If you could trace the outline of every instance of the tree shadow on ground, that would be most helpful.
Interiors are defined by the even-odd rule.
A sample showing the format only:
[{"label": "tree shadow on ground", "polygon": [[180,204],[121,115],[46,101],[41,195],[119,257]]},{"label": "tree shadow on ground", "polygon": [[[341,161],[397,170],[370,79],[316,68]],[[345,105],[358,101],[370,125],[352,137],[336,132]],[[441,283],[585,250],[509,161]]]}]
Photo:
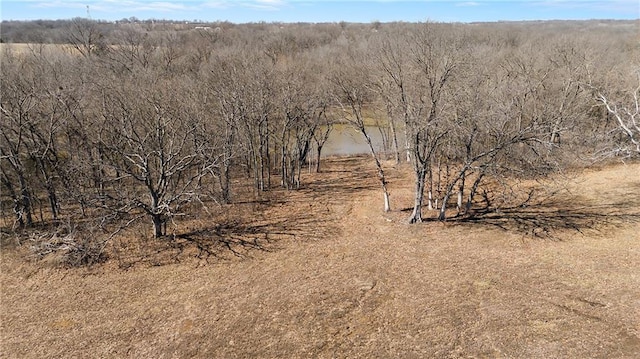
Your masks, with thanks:
[{"label": "tree shadow on ground", "polygon": [[497,210],[479,210],[466,217],[461,216],[452,218],[451,221],[462,223],[469,223],[492,226],[508,231],[513,231],[541,238],[558,238],[557,234],[568,230],[583,233],[587,231],[602,231],[620,225],[634,223],[640,223],[640,213],[637,201],[627,201],[594,205],[576,205],[575,201],[558,199],[547,203],[522,206]]},{"label": "tree shadow on ground", "polygon": [[117,258],[121,268],[128,268],[138,264],[157,266],[180,262],[194,258],[206,262],[213,260],[234,260],[248,258],[259,252],[272,252],[280,249],[282,240],[292,240],[315,241],[340,235],[340,221],[350,210],[352,200],[360,193],[378,188],[375,169],[368,166],[369,162],[358,157],[353,158],[339,158],[327,161],[322,173],[309,175],[298,190],[289,190],[274,188],[255,199],[249,191],[243,196],[237,198],[227,209],[231,212],[226,215],[207,219],[209,224],[198,223],[190,226],[185,230],[159,239],[141,238],[136,246],[126,243],[115,250],[119,254]]},{"label": "tree shadow on ground", "polygon": [[209,263],[211,259],[224,261],[251,258],[256,252],[272,252],[280,249],[279,243],[283,240],[317,240],[336,232],[332,223],[316,213],[310,212],[299,205],[295,208],[291,208],[286,204],[282,205],[281,199],[269,204],[263,204],[264,208],[258,211],[252,216],[241,219],[219,218],[210,220],[216,224],[197,226],[185,232],[180,232],[159,238],[140,238],[137,246],[122,241],[116,250],[116,258],[120,267],[125,269],[138,265],[160,266],[195,259]]}]

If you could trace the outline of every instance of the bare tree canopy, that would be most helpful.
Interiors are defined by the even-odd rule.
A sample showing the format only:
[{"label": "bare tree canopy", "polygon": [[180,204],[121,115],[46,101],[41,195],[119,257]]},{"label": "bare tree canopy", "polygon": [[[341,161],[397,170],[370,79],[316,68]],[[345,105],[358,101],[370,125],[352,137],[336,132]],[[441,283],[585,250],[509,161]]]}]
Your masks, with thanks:
[{"label": "bare tree canopy", "polygon": [[[388,23],[362,24],[211,24],[205,32],[185,23],[124,21],[112,24],[77,18],[52,25],[54,39],[31,45],[3,44],[0,140],[2,214],[13,228],[28,228],[44,223],[55,226],[64,221],[90,221],[107,234],[141,221],[150,224],[155,238],[177,231],[179,219],[233,202],[245,180],[257,200],[276,189],[295,190],[305,187],[305,170],[320,172],[323,150],[337,122],[355,129],[367,146],[383,196],[382,210],[391,211],[389,168],[402,168],[405,157],[412,165],[414,193],[409,223],[431,219],[470,218],[531,197],[515,193],[514,181],[540,179],[603,154],[628,156],[640,153],[639,81],[633,33],[622,27],[599,28],[588,21],[535,27],[529,23],[499,24]],[[20,39],[15,29],[26,24],[3,23],[3,42]],[[376,148],[374,134],[380,134],[382,149]],[[613,35],[603,42],[601,30]]]}]

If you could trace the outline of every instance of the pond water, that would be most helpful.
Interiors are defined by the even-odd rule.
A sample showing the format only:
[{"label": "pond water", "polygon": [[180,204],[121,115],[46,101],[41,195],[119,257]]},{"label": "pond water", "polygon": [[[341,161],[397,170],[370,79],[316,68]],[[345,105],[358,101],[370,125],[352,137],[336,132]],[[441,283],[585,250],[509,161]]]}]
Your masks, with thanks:
[{"label": "pond water", "polygon": [[[358,131],[350,126],[344,125],[335,125],[328,139],[323,148],[322,157],[340,155],[348,155],[369,154],[370,150],[362,134]],[[375,149],[378,153],[384,151],[385,136],[389,138],[389,148],[392,148],[390,137],[389,130],[385,129],[381,132],[379,127],[373,126],[366,126],[367,132],[371,138]],[[404,140],[398,135],[398,145],[402,148]]]}]

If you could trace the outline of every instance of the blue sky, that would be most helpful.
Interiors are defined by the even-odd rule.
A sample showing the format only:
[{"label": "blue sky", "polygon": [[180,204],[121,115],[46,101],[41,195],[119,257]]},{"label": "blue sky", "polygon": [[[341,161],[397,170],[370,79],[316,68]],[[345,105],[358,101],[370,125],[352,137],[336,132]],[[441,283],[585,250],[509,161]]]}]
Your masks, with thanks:
[{"label": "blue sky", "polygon": [[87,5],[92,19],[117,20],[125,18],[151,19],[196,20],[212,21],[223,20],[237,23],[265,21],[270,22],[325,22],[346,21],[351,22],[426,21],[459,22],[515,20],[586,19],[640,19],[640,0],[518,0],[508,1],[486,0],[356,0],[339,1],[335,0],[202,0],[180,1],[105,0],[1,0],[0,15],[1,20],[62,19],[87,16]]}]

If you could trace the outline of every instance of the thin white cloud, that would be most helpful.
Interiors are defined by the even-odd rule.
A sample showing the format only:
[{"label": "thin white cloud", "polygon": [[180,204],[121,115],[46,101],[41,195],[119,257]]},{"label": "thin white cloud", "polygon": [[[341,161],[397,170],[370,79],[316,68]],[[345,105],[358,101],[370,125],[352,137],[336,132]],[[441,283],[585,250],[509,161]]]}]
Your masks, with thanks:
[{"label": "thin white cloud", "polygon": [[195,2],[184,1],[180,2],[158,1],[113,0],[86,1],[78,0],[58,0],[56,1],[31,1],[32,7],[45,8],[68,9],[76,9],[89,7],[90,11],[118,12],[123,10],[132,11],[172,12],[177,12],[195,9],[190,5],[195,5]]},{"label": "thin white cloud", "polygon": [[77,1],[33,1],[31,6],[39,8],[86,8],[87,5]]},{"label": "thin white cloud", "polygon": [[136,12],[143,11],[161,13],[177,13],[189,11],[201,11],[205,9],[225,9],[237,7],[266,11],[277,11],[289,5],[293,1],[287,0],[194,0],[172,1],[117,0],[55,0],[51,1],[37,0],[25,0],[32,7],[36,8],[67,9],[74,10],[86,8],[88,6],[92,12],[104,12],[113,13],[125,11]]},{"label": "thin white cloud", "polygon": [[280,0],[211,0],[207,1],[191,1],[195,4],[204,8],[210,8],[225,9],[235,7],[241,7],[254,9],[261,10],[268,10],[270,11],[277,10],[287,5],[290,1]]},{"label": "thin white cloud", "polygon": [[286,5],[286,2],[282,0],[253,0],[249,1],[240,1],[242,6],[254,9],[261,10],[274,11],[278,10],[282,8],[282,6]]},{"label": "thin white cloud", "polygon": [[189,8],[182,3],[160,2],[152,2],[148,3],[144,2],[140,2],[137,6],[133,7],[137,10],[153,11],[164,12],[179,11],[186,10]]},{"label": "thin white cloud", "polygon": [[471,7],[478,6],[482,5],[478,2],[474,1],[468,1],[464,2],[456,3],[456,6],[459,7]]}]

